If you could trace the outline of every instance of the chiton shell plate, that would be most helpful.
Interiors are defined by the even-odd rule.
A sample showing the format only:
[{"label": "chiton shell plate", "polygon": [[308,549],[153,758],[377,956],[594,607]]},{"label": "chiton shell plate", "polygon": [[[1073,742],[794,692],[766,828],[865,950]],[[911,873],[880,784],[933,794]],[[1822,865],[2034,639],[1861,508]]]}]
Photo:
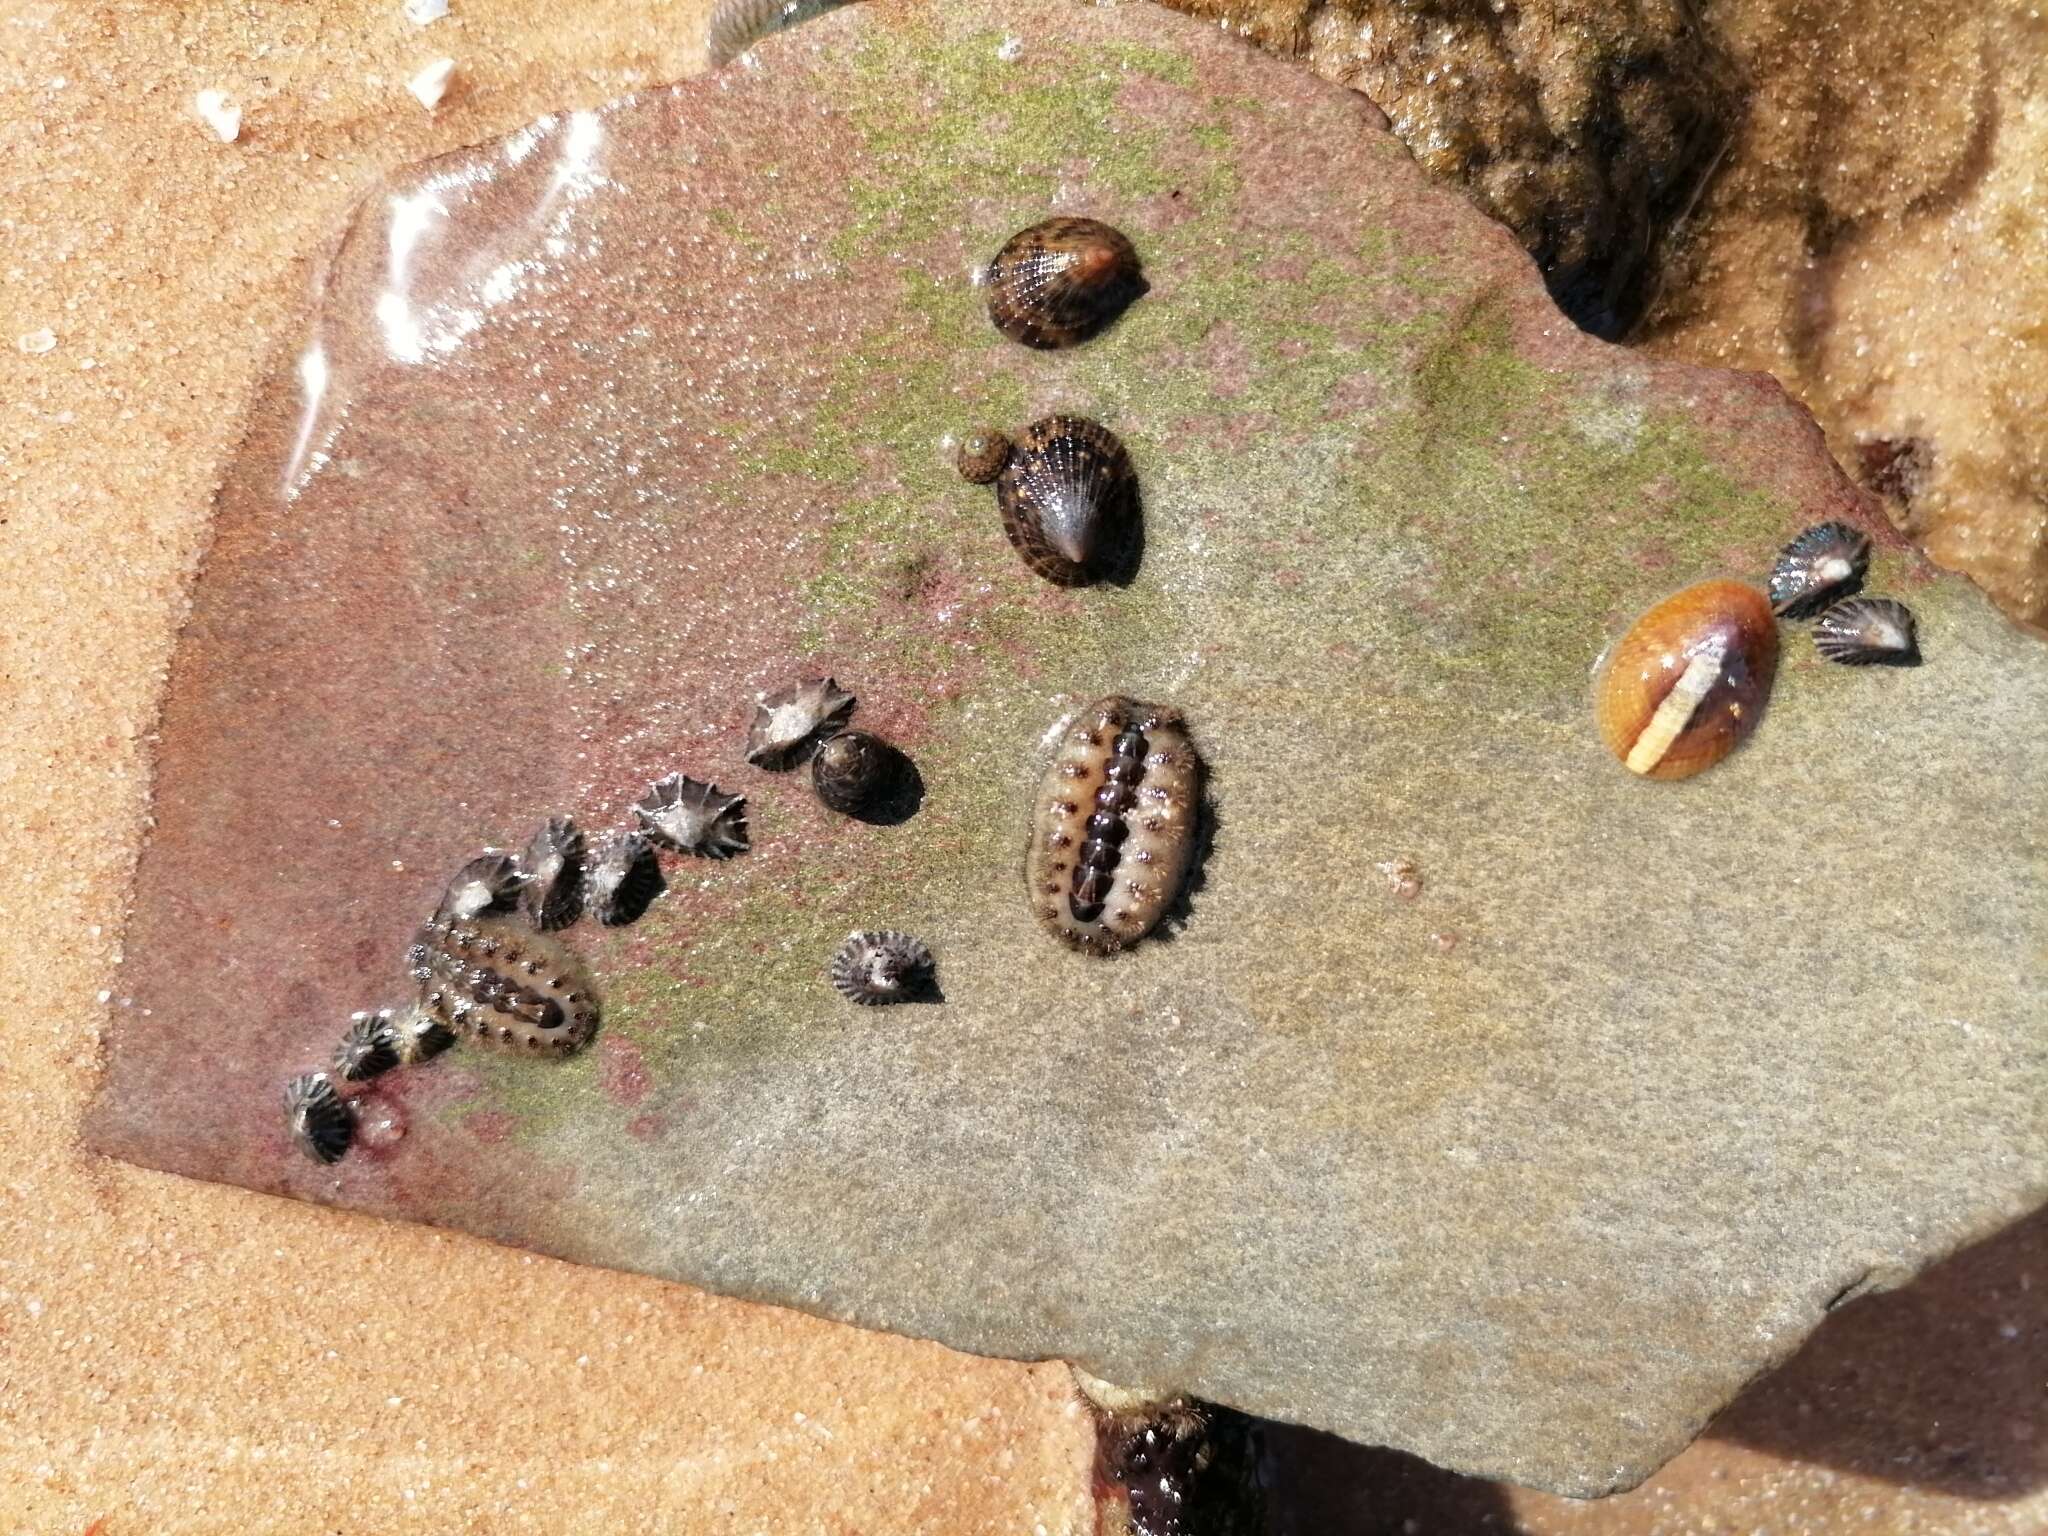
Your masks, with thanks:
[{"label": "chiton shell plate", "polygon": [[1098,954],[1113,953],[1145,936],[1157,925],[1186,883],[1195,855],[1203,765],[1178,710],[1114,695],[1088,706],[1064,733],[1035,805],[1025,861],[1026,890],[1034,913],[1048,929],[1072,946]]}]

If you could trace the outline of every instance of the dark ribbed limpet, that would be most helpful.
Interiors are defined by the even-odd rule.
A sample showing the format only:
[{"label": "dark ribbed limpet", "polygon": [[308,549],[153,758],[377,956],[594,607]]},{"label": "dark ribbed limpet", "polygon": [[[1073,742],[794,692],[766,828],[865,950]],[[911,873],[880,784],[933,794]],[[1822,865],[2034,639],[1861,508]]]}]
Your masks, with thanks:
[{"label": "dark ribbed limpet", "polygon": [[599,922],[606,926],[621,926],[637,921],[666,886],[649,839],[635,829],[615,829],[603,840],[586,877],[587,902]]},{"label": "dark ribbed limpet", "polygon": [[969,483],[986,484],[993,483],[1011,456],[1012,446],[1007,434],[992,428],[982,428],[973,432],[960,443],[955,460],[958,471]]},{"label": "dark ribbed limpet", "polygon": [[455,1044],[456,1037],[442,1021],[423,1007],[417,1005],[394,1016],[387,1009],[382,1016],[389,1017],[401,1060],[407,1065],[429,1060],[443,1053]]},{"label": "dark ribbed limpet", "polygon": [[1091,705],[1065,733],[1035,805],[1025,864],[1027,895],[1041,921],[1068,944],[1096,953],[1113,953],[1149,933],[1181,891],[1193,866],[1203,766],[1177,710],[1111,696]]},{"label": "dark ribbed limpet", "polygon": [[422,978],[420,1008],[455,1034],[514,1049],[565,1056],[586,1044],[596,1028],[599,1011],[577,960],[559,941],[503,918],[486,916],[467,922],[438,918],[426,925],[415,939],[411,955],[414,973]]},{"label": "dark ribbed limpet", "polygon": [[1136,250],[1122,233],[1106,223],[1086,217],[1056,217],[1028,227],[1009,238],[985,271],[988,312],[997,329],[1010,339],[1035,348],[1053,349],[1071,346],[1099,332],[1148,289]]},{"label": "dark ribbed limpet", "polygon": [[357,1082],[370,1080],[398,1066],[402,1059],[401,1044],[390,1011],[382,1010],[375,1012],[359,1012],[353,1015],[349,1027],[336,1047],[333,1063],[337,1075],[347,1081]]},{"label": "dark ribbed limpet", "polygon": [[673,851],[722,859],[748,850],[744,795],[726,795],[715,786],[674,772],[655,782],[633,807],[633,811],[650,840]]},{"label": "dark ribbed limpet", "polygon": [[1868,566],[1870,541],[1863,532],[1839,520],[1808,527],[1784,547],[1769,579],[1768,592],[1772,609],[1783,618],[1805,618],[1860,586]]},{"label": "dark ribbed limpet", "polygon": [[1906,605],[1894,599],[1875,597],[1855,597],[1828,608],[1816,621],[1813,640],[1819,653],[1828,660],[1847,665],[1914,666],[1920,661],[1914,616]]},{"label": "dark ribbed limpet", "polygon": [[907,762],[896,748],[867,732],[849,730],[834,735],[821,744],[811,764],[814,788],[822,804],[845,815],[858,815],[883,803],[899,788],[907,772]]},{"label": "dark ribbed limpet", "polygon": [[302,1153],[323,1164],[335,1164],[348,1150],[356,1133],[356,1112],[325,1073],[315,1072],[294,1077],[285,1088],[285,1104],[290,1134]]},{"label": "dark ribbed limpet", "polygon": [[1057,585],[1074,586],[1098,580],[1125,581],[1131,573],[1139,537],[1138,481],[1127,452],[1114,433],[1086,418],[1058,415],[1035,421],[1020,434],[994,485],[1006,536],[1033,571]]},{"label": "dark ribbed limpet", "polygon": [[1631,772],[1654,779],[1685,779],[1720,761],[1754,730],[1763,713],[1773,683],[1779,648],[1777,624],[1764,593],[1743,583],[1713,579],[1687,588],[1648,609],[1611,648],[1600,666],[1595,686],[1595,719],[1603,741]]},{"label": "dark ribbed limpet", "polygon": [[463,866],[449,882],[437,914],[461,920],[475,917],[487,912],[509,912],[517,906],[526,877],[517,855],[502,849],[488,848]]},{"label": "dark ribbed limpet", "polygon": [[855,696],[840,689],[833,678],[807,678],[775,693],[759,697],[746,753],[749,762],[776,770],[791,765],[805,746],[814,743],[819,736],[839,728],[855,706]]},{"label": "dark ribbed limpet", "polygon": [[581,911],[585,848],[585,837],[570,817],[551,817],[534,832],[522,859],[526,880],[519,897],[521,909],[536,928],[550,931],[574,924]]},{"label": "dark ribbed limpet", "polygon": [[854,1003],[866,1006],[895,1004],[928,994],[935,974],[934,960],[927,945],[912,936],[898,931],[857,931],[849,935],[832,960],[828,972],[833,987]]}]

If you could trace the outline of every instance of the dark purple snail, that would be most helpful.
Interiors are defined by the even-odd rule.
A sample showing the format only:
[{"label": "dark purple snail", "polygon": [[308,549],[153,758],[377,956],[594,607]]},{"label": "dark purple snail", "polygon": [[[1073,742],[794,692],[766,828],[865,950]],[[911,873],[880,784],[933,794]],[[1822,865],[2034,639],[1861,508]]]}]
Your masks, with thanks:
[{"label": "dark purple snail", "polygon": [[852,1002],[866,1007],[906,1002],[930,992],[934,976],[934,961],[928,946],[912,936],[898,931],[857,931],[849,935],[830,963],[828,975],[833,987]]},{"label": "dark purple snail", "polygon": [[465,922],[437,917],[419,932],[408,959],[421,985],[420,1008],[453,1034],[524,1052],[567,1056],[589,1041],[598,1023],[598,1009],[578,962],[558,941],[505,918],[486,916]]},{"label": "dark purple snail", "polygon": [[1908,607],[1892,598],[1854,597],[1826,609],[1814,627],[1814,644],[1821,655],[1831,661],[1846,665],[1915,666],[1920,660],[1914,616]]},{"label": "dark purple snail", "polygon": [[637,921],[666,886],[650,841],[636,829],[615,829],[601,843],[586,877],[587,904],[601,925],[620,926]]},{"label": "dark purple snail", "polygon": [[586,839],[570,817],[551,817],[536,830],[521,859],[527,878],[519,894],[519,907],[536,929],[553,930],[572,925],[581,913]]},{"label": "dark purple snail", "polygon": [[1125,447],[1112,432],[1086,418],[1056,415],[1032,423],[1014,440],[993,482],[1005,534],[1033,572],[1062,587],[1128,579],[1133,570],[1141,536],[1137,477]]},{"label": "dark purple snail", "polygon": [[1025,865],[1028,900],[1045,927],[1071,945],[1098,954],[1111,954],[1151,932],[1181,891],[1193,866],[1203,766],[1177,710],[1112,696],[1088,707],[1065,733],[1034,808]]},{"label": "dark purple snail", "polygon": [[334,1164],[347,1152],[355,1137],[356,1117],[353,1107],[339,1094],[328,1074],[315,1072],[292,1078],[285,1090],[285,1106],[290,1133],[294,1142],[307,1156],[323,1164]]},{"label": "dark purple snail", "polygon": [[633,809],[646,835],[658,845],[679,852],[721,860],[749,850],[745,814],[745,796],[724,794],[715,786],[674,772],[654,783]]},{"label": "dark purple snail", "polygon": [[370,1080],[400,1065],[403,1059],[400,1039],[391,1014],[387,1009],[373,1013],[360,1011],[352,1016],[350,1025],[335,1049],[333,1064],[336,1074],[345,1081],[358,1082]]},{"label": "dark purple snail", "polygon": [[822,804],[844,815],[862,816],[894,798],[908,774],[908,763],[897,749],[870,733],[849,729],[827,739],[819,747],[812,761],[813,786]]},{"label": "dark purple snail", "polygon": [[1861,584],[1868,565],[1870,542],[1867,536],[1847,523],[1832,521],[1808,527],[1783,548],[1767,584],[1772,611],[1784,618],[1808,618],[1833,601],[1850,594]]},{"label": "dark purple snail", "polygon": [[855,706],[855,696],[840,689],[832,677],[804,679],[775,693],[759,696],[746,752],[748,761],[774,770],[788,767],[821,736],[838,729]]},{"label": "dark purple snail", "polygon": [[1035,348],[1056,349],[1072,346],[1098,333],[1148,290],[1136,250],[1121,232],[1098,220],[1082,217],[1055,217],[1019,231],[1004,244],[986,269],[987,306],[993,324],[1007,338]]}]

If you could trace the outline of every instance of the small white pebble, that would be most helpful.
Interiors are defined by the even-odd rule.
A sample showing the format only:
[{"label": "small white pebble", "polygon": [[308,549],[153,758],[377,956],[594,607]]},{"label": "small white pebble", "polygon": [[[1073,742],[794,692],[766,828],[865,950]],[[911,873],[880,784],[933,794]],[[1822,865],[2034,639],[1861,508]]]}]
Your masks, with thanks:
[{"label": "small white pebble", "polygon": [[415,24],[423,27],[446,16],[449,8],[446,0],[405,0],[403,11],[406,18]]},{"label": "small white pebble", "polygon": [[435,110],[443,98],[455,67],[454,58],[442,57],[431,62],[408,81],[407,90],[429,111]]},{"label": "small white pebble", "polygon": [[102,989],[97,994],[97,1001],[103,1005],[107,1004],[111,1001],[112,995],[110,990]]},{"label": "small white pebble", "polygon": [[194,100],[196,113],[213,131],[222,142],[232,142],[238,138],[242,114],[239,104],[225,93],[215,88],[198,91]]},{"label": "small white pebble", "polygon": [[36,355],[51,352],[57,345],[57,338],[54,332],[47,327],[21,335],[18,339],[17,345],[20,351],[27,354]]}]

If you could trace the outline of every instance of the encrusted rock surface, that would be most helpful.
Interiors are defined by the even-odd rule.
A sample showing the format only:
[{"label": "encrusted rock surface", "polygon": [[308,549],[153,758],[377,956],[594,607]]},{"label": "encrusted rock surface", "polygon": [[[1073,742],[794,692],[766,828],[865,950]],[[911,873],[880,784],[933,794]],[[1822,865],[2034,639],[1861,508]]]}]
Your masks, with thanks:
[{"label": "encrusted rock surface", "polygon": [[1365,92],[1387,115],[1394,131],[1433,175],[1466,188],[1480,206],[1507,224],[1536,259],[1562,308],[1597,335],[1616,336],[1632,326],[1653,290],[1661,236],[1687,211],[1740,116],[1739,78],[1685,0],[1254,0],[1165,0],[1177,9],[1210,18],[1276,52],[1298,57],[1319,73]]},{"label": "encrusted rock surface", "polygon": [[[1565,1493],[1640,1479],[1845,1294],[1890,1282],[2041,1200],[2041,849],[2048,776],[2029,731],[2048,710],[2048,669],[1976,593],[1885,543],[1870,582],[1916,603],[1928,665],[1873,679],[1820,665],[1794,636],[1768,715],[1748,747],[1689,785],[1633,782],[1592,734],[1586,677],[1604,640],[1663,590],[1722,571],[1755,576],[1804,522],[1873,516],[1775,385],[1617,354],[1562,321],[1512,240],[1421,174],[1353,96],[1149,7],[860,7],[771,40],[721,76],[562,119],[406,175],[370,199],[334,258],[307,364],[280,366],[228,488],[165,705],[154,840],[144,856],[95,1144],[159,1166],[420,1219],[1000,1354],[1048,1356]],[[734,776],[755,836],[747,859],[688,871],[634,929],[570,931],[605,996],[597,1045],[563,1065],[455,1057],[402,1083],[411,1130],[395,1156],[317,1171],[285,1147],[274,1094],[349,1010],[386,1000],[410,929],[462,855],[559,812],[597,828],[665,771]],[[1115,690],[1183,707],[1212,769],[1216,841],[1184,927],[1108,964],[1052,946],[1025,912],[1015,866],[1047,730],[1065,710]],[[1030,576],[946,451],[949,432],[1085,408],[1125,438],[1145,488],[1145,561],[1130,588],[1061,593]],[[1029,354],[991,332],[966,274],[1012,230],[1051,209],[1109,217],[1138,240],[1154,288],[1109,333],[1072,354]],[[927,794],[900,827],[848,823],[741,759],[753,695],[800,672],[832,674],[861,695],[861,720],[916,756]],[[945,1005],[850,1020],[819,968],[850,926],[915,930],[940,957]],[[1415,899],[1395,899],[1376,863],[1419,868]]]}]

